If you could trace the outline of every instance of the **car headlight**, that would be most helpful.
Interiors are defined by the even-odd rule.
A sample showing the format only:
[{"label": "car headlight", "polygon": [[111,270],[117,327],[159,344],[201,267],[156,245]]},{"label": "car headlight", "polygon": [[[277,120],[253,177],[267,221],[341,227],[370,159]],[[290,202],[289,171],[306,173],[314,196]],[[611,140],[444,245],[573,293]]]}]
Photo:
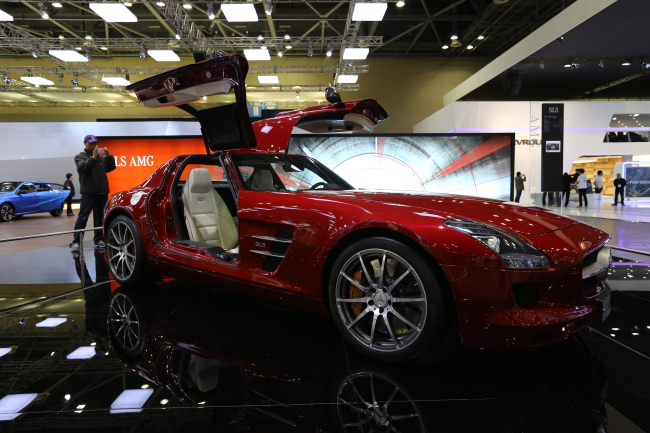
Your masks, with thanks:
[{"label": "car headlight", "polygon": [[541,269],[548,269],[550,266],[547,258],[544,254],[525,242],[509,234],[484,224],[479,223],[469,220],[457,219],[443,221],[445,225],[470,236],[482,243],[497,253],[501,258],[505,268],[518,270]]}]

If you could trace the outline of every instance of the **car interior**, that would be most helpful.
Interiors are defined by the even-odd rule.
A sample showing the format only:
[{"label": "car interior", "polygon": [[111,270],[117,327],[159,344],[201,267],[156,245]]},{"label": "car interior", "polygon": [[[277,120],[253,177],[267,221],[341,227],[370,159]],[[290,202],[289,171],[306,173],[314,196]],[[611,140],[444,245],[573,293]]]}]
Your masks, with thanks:
[{"label": "car interior", "polygon": [[234,261],[238,255],[239,234],[235,199],[227,179],[227,175],[218,158],[200,155],[196,155],[189,158],[181,168],[176,178],[172,192],[172,198],[176,224],[179,237],[175,242],[203,249],[216,259],[221,261],[230,262]]}]

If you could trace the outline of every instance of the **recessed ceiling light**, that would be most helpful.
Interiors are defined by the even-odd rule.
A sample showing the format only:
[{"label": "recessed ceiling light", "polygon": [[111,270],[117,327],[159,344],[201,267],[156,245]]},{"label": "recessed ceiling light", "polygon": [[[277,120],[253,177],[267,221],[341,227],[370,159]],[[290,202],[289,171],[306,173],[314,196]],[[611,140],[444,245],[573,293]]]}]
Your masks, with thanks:
[{"label": "recessed ceiling light", "polygon": [[467,48],[468,49],[470,50],[474,48],[474,46],[472,45],[468,45]]},{"label": "recessed ceiling light", "polygon": [[122,77],[103,77],[102,80],[103,81],[111,85],[124,86],[129,85],[132,83]]},{"label": "recessed ceiling light", "polygon": [[98,15],[107,22],[137,22],[137,18],[123,3],[89,3],[89,7]]},{"label": "recessed ceiling light", "polygon": [[402,7],[405,5],[405,1],[401,0],[399,0],[396,4],[396,6],[401,8]]},{"label": "recessed ceiling light", "polygon": [[278,76],[274,75],[270,76],[258,76],[258,80],[260,84],[279,84],[279,80]]},{"label": "recessed ceiling light", "polygon": [[260,60],[270,60],[270,54],[268,50],[269,49],[244,49],[244,54],[249,61]]},{"label": "recessed ceiling light", "polygon": [[228,22],[258,22],[258,17],[254,5],[249,3],[243,4],[244,3],[236,4],[221,3],[221,9]]},{"label": "recessed ceiling light", "polygon": [[387,3],[383,2],[357,2],[355,4],[352,16],[352,21],[382,21],[383,18],[387,9]]},{"label": "recessed ceiling light", "polygon": [[87,62],[88,60],[85,56],[72,50],[49,50],[48,53],[53,56],[67,62]]},{"label": "recessed ceiling light", "polygon": [[481,40],[485,39],[485,36],[484,35],[480,35],[476,38],[479,40]]},{"label": "recessed ceiling light", "polygon": [[361,60],[366,59],[369,53],[369,48],[345,48],[343,56],[343,60]]},{"label": "recessed ceiling light", "polygon": [[358,75],[339,75],[337,81],[340,84],[352,84],[356,83],[358,79]]},{"label": "recessed ceiling light", "polygon": [[180,61],[180,57],[172,50],[148,50],[147,53],[155,60],[160,62],[171,61]]},{"label": "recessed ceiling light", "polygon": [[13,16],[1,10],[0,11],[0,21],[14,21]]}]

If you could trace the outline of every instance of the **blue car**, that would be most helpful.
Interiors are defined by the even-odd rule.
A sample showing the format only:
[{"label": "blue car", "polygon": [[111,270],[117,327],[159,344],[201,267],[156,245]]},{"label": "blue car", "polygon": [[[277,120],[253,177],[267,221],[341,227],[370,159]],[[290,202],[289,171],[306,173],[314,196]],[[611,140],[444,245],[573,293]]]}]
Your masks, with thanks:
[{"label": "blue car", "polygon": [[25,214],[43,212],[49,212],[53,216],[60,216],[63,211],[63,203],[70,193],[70,190],[58,190],[50,184],[42,182],[28,181],[6,181],[0,183],[0,221],[10,221],[17,217]]}]

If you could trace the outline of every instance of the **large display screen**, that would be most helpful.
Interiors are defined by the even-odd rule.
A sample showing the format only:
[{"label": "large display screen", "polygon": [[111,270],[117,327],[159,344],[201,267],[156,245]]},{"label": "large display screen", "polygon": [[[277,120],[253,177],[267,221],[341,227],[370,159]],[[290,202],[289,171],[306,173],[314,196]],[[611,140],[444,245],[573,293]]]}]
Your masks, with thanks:
[{"label": "large display screen", "polygon": [[423,191],[466,195],[507,200],[511,197],[514,148],[514,134],[461,134],[361,135],[335,135],[306,134],[291,136],[287,152],[311,156],[329,167],[356,188],[370,189]]},{"label": "large display screen", "polygon": [[650,166],[625,166],[625,174],[626,184],[625,193],[626,197],[642,197],[646,198],[650,197]]}]

